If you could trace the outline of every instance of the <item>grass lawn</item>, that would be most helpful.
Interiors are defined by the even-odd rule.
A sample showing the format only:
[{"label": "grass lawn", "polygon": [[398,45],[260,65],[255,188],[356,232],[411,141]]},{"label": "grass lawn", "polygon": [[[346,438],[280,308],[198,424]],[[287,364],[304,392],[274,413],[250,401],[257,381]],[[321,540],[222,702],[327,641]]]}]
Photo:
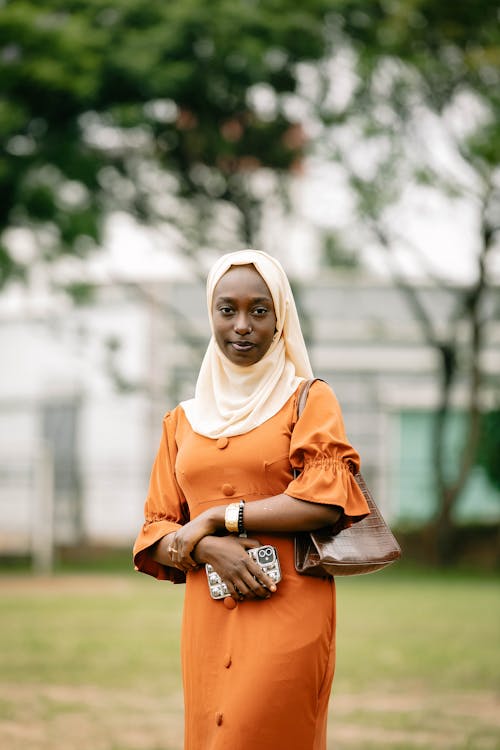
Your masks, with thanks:
[{"label": "grass lawn", "polygon": [[[178,647],[183,587],[156,582],[136,573],[111,575],[59,575],[48,580],[21,575],[0,576],[0,749],[10,750],[182,750],[182,699]],[[500,750],[500,587],[497,578],[406,571],[401,567],[371,576],[343,579],[338,582],[337,668],[330,710],[329,750],[441,750]]]}]

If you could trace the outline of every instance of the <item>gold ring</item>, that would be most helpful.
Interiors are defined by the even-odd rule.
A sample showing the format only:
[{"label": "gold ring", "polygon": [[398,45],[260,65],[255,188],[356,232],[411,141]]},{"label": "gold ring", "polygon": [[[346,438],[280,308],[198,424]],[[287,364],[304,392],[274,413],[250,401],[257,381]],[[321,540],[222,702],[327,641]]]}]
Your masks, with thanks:
[{"label": "gold ring", "polygon": [[177,553],[178,551],[177,549],[171,546],[170,545],[168,549],[169,553]]}]

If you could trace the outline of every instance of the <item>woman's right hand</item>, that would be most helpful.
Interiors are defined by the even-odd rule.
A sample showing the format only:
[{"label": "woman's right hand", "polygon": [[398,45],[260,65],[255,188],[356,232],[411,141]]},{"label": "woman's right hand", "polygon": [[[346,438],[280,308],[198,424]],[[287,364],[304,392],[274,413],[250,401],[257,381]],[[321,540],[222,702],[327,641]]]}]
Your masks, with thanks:
[{"label": "woman's right hand", "polygon": [[257,598],[264,599],[269,598],[276,590],[276,584],[248,554],[248,549],[260,546],[260,542],[254,539],[242,538],[230,535],[224,536],[207,536],[200,540],[193,553],[194,560],[201,564],[210,563],[226,584],[232,598],[237,601],[247,598],[253,599]]}]

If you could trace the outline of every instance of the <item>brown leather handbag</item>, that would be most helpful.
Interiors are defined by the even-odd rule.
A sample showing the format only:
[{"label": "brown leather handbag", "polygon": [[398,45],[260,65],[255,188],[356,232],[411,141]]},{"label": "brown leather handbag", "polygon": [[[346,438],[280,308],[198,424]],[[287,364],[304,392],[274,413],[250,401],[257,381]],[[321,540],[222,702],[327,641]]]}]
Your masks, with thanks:
[{"label": "brown leather handbag", "polygon": [[[370,512],[365,518],[346,527],[344,517],[334,526],[310,532],[301,532],[295,536],[295,567],[298,573],[316,577],[358,575],[378,571],[401,557],[401,548],[381,514],[368,489],[361,473],[357,472],[354,477],[367,502]],[[305,405],[310,387],[315,379],[304,381],[298,400],[297,419],[299,418]],[[298,476],[299,471],[295,471],[293,475]]]}]

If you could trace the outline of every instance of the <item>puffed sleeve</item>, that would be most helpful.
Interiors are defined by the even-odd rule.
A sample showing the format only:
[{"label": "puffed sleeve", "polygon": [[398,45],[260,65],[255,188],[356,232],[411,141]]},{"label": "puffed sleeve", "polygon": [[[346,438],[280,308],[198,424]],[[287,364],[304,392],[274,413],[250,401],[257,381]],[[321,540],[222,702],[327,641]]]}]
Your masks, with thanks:
[{"label": "puffed sleeve", "polygon": [[362,493],[355,480],[354,475],[359,469],[360,461],[358,454],[347,440],[340,406],[331,388],[324,381],[315,381],[312,385],[303,412],[293,428],[290,446],[290,461],[292,468],[301,472],[288,486],[285,493],[292,497],[307,501],[337,506],[343,510],[343,525],[348,525],[361,519],[369,513],[369,509]]},{"label": "puffed sleeve", "polygon": [[175,412],[169,412],[164,416],[161,442],[152,469],[147,498],[145,504],[145,521],[136,539],[133,551],[135,569],[153,576],[160,580],[169,580],[175,583],[185,583],[185,574],[178,569],[160,564],[151,557],[151,547],[165,535],[178,529],[189,520],[189,512],[186,501],[175,477],[175,461],[177,453],[177,447],[175,439]]}]

